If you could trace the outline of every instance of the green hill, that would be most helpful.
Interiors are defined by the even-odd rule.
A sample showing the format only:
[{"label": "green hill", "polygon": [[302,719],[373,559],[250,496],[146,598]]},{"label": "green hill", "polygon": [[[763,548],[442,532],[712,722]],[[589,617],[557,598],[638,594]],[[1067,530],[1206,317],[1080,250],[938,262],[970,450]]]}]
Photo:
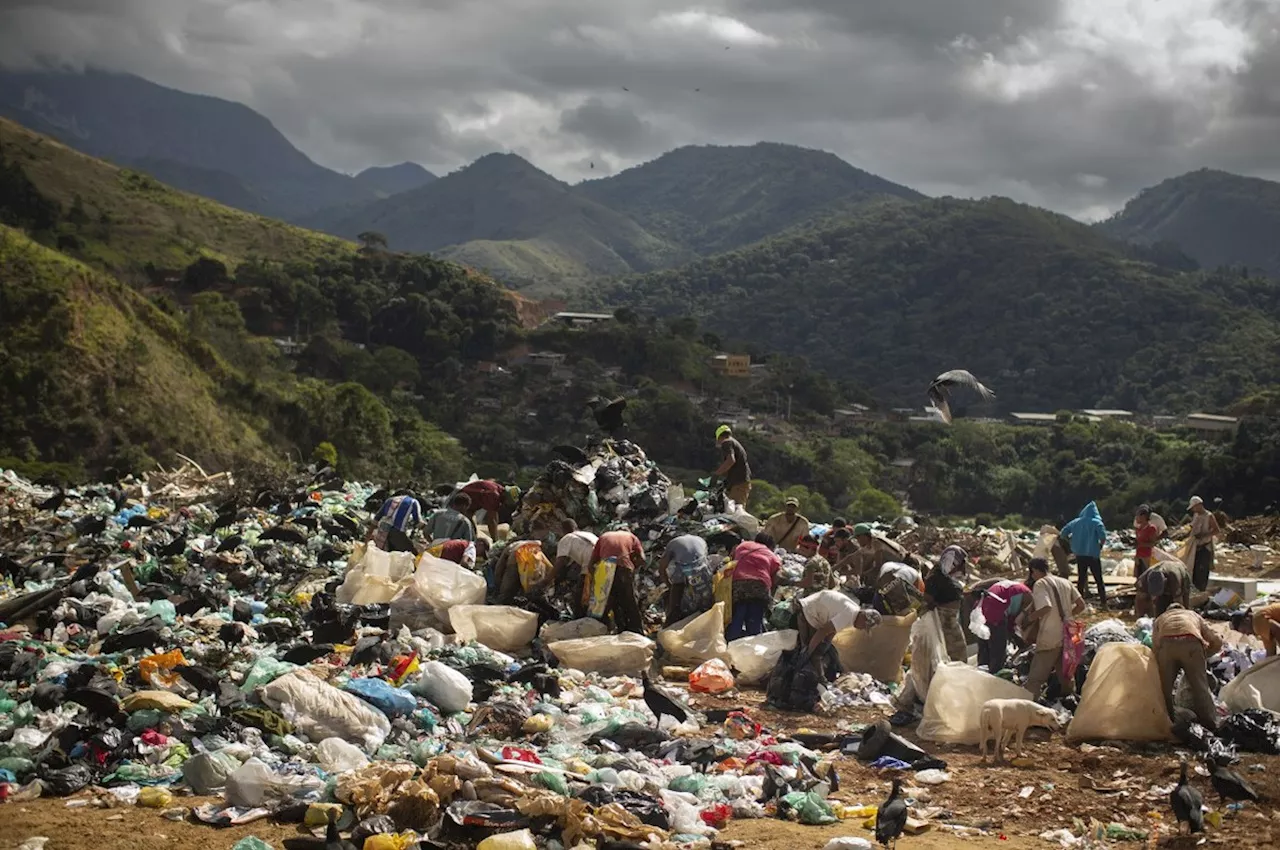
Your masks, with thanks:
[{"label": "green hill", "polygon": [[636,220],[652,233],[703,255],[722,252],[767,238],[811,219],[854,208],[869,201],[895,198],[910,201],[922,200],[924,195],[853,167],[831,153],[775,143],[761,143],[750,146],[685,146],[611,177],[585,182],[574,188],[579,192]]},{"label": "green hill", "polygon": [[394,250],[438,252],[487,270],[522,288],[537,281],[549,290],[597,275],[612,275],[664,267],[693,257],[645,231],[628,217],[586,198],[513,154],[489,154],[469,166],[414,190],[356,207],[329,211],[303,219],[307,225],[350,238],[371,230],[384,235]]},{"label": "green hill", "polygon": [[[93,156],[144,171],[158,163],[161,167],[152,175],[187,190],[208,194],[218,201],[237,207],[252,199],[248,210],[288,218],[327,207],[373,198],[375,193],[356,179],[318,165],[290,143],[264,116],[239,103],[170,89],[132,75],[89,70],[81,73],[61,71],[24,72],[0,71],[0,114]],[[221,175],[211,180],[210,171]]]},{"label": "green hill", "polygon": [[[8,122],[0,122],[0,363],[0,457],[8,464],[138,468],[181,452],[213,466],[260,470],[309,454],[320,441],[333,443],[345,471],[402,478],[461,474],[466,456],[458,442],[426,420],[429,394],[456,383],[456,373],[440,367],[452,360],[490,357],[519,333],[512,298],[489,279],[449,262],[368,249],[228,208],[160,185],[154,179],[92,159]],[[286,357],[267,337],[296,334],[312,342],[299,357]]]},{"label": "green hill", "polygon": [[1270,381],[1280,363],[1280,308],[1273,285],[1228,274],[1189,274],[1143,261],[1099,232],[1059,215],[1000,199],[973,201],[944,200],[875,207],[835,224],[694,263],[682,268],[628,279],[599,294],[600,303],[628,303],[667,315],[693,315],[742,346],[802,355],[832,374],[850,377],[897,404],[923,405],[929,379],[947,369],[968,368],[999,393],[998,409],[1051,410],[1086,407],[1186,410],[1204,404],[1225,404]]},{"label": "green hill", "polygon": [[1140,193],[1112,218],[1097,226],[1114,237],[1146,244],[1173,243],[1208,269],[1228,265],[1242,265],[1280,276],[1280,183],[1208,169],[1203,169],[1164,181]]}]

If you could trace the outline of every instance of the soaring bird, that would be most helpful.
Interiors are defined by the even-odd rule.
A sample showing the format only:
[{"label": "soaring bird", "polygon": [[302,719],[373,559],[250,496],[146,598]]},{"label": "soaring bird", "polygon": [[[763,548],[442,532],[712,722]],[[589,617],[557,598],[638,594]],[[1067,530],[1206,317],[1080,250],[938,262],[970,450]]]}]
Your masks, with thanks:
[{"label": "soaring bird", "polygon": [[904,831],[907,820],[907,802],[900,797],[901,781],[895,777],[888,799],[879,806],[876,814],[875,833],[877,842],[887,847],[892,843],[896,848],[896,840]]},{"label": "soaring bird", "polygon": [[928,396],[933,405],[939,412],[944,422],[950,423],[952,419],[949,403],[950,392],[956,388],[963,387],[974,390],[984,399],[994,399],[996,394],[980,382],[969,372],[965,370],[951,370],[941,374],[933,380],[928,389]]},{"label": "soaring bird", "polygon": [[1210,780],[1215,792],[1219,795],[1220,803],[1228,799],[1235,801],[1259,801],[1259,795],[1239,774],[1227,767],[1208,763],[1210,770]]},{"label": "soaring bird", "polygon": [[1203,801],[1200,792],[1193,787],[1187,784],[1187,764],[1184,760],[1181,765],[1179,781],[1170,795],[1170,803],[1180,830],[1182,821],[1188,823],[1190,833],[1203,832]]},{"label": "soaring bird", "polygon": [[619,430],[624,426],[623,413],[628,403],[623,396],[612,400],[597,398],[592,401],[592,412],[598,426],[604,431],[611,434]]},{"label": "soaring bird", "polygon": [[663,715],[671,716],[679,723],[686,722],[689,713],[674,700],[654,687],[646,673],[643,677],[643,699],[646,705],[655,716],[659,727]]}]

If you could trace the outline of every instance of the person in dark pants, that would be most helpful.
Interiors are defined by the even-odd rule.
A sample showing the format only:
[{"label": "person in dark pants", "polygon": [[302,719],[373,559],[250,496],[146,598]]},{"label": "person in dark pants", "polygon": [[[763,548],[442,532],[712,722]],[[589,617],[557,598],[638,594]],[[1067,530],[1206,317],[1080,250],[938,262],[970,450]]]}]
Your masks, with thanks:
[{"label": "person in dark pants", "polygon": [[604,615],[606,619],[611,615],[618,630],[644,634],[643,620],[635,593],[634,573],[636,568],[644,564],[644,554],[641,541],[630,531],[609,531],[599,537],[592,552],[591,563],[595,564],[606,559],[615,559],[616,563]]},{"label": "person in dark pants", "polygon": [[1008,641],[1013,623],[1023,610],[1031,608],[1031,589],[1024,582],[1009,580],[996,580],[985,589],[979,603],[983,616],[990,633],[988,638],[978,640],[977,664],[981,667],[985,666],[992,675],[1004,669],[1007,659]]},{"label": "person in dark pants", "polygon": [[1106,530],[1095,502],[1090,501],[1076,518],[1063,527],[1060,537],[1069,543],[1071,551],[1076,557],[1078,569],[1077,583],[1080,596],[1088,598],[1088,574],[1092,573],[1097,586],[1100,610],[1106,608],[1106,591],[1102,572],[1101,551],[1106,538]]},{"label": "person in dark pants", "polygon": [[1188,508],[1191,514],[1191,534],[1194,539],[1194,551],[1192,575],[1193,583],[1197,590],[1202,592],[1207,589],[1210,575],[1214,564],[1214,542],[1221,530],[1215,515],[1207,510],[1202,499],[1198,496],[1192,496]]},{"label": "person in dark pants", "polygon": [[732,554],[735,564],[732,581],[733,616],[726,635],[729,640],[760,634],[763,630],[764,617],[771,599],[774,578],[781,566],[781,560],[775,551],[775,541],[768,534],[760,533],[755,540],[741,543]]}]

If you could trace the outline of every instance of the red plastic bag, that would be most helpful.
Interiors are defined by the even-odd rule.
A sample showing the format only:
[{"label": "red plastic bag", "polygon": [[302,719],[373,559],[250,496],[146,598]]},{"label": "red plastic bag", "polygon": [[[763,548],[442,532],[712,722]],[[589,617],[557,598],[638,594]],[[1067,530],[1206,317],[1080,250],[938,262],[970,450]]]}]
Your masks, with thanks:
[{"label": "red plastic bag", "polygon": [[543,764],[537,755],[531,750],[509,746],[505,746],[502,750],[502,757],[507,760],[514,761],[520,761],[539,765]]},{"label": "red plastic bag", "polygon": [[1084,622],[1079,620],[1065,620],[1063,627],[1063,639],[1061,661],[1063,679],[1069,681],[1073,678],[1077,669],[1082,662],[1086,649],[1084,638],[1086,626]]},{"label": "red plastic bag", "polygon": [[715,694],[724,692],[734,687],[734,678],[728,666],[721,659],[713,658],[698,666],[690,675],[689,682],[690,690],[694,692]]},{"label": "red plastic bag", "polygon": [[732,816],[732,808],[726,804],[722,803],[717,803],[703,810],[699,813],[702,820],[710,826],[716,829],[722,829]]}]

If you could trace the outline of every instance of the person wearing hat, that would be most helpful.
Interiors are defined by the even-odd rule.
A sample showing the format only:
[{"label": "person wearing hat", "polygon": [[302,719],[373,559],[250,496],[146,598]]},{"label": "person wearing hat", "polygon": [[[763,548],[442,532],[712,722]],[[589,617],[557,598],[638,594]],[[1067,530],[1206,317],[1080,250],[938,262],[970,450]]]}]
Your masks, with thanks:
[{"label": "person wearing hat", "polygon": [[1182,562],[1175,560],[1166,561],[1162,560],[1147,569],[1135,581],[1135,613],[1139,616],[1161,616],[1173,603],[1179,603],[1185,608],[1190,608],[1191,575]]},{"label": "person wearing hat", "polygon": [[713,477],[718,477],[724,479],[726,496],[745,509],[751,492],[751,473],[745,448],[733,435],[729,425],[723,423],[715,430],[716,440],[722,456],[722,462],[713,473]]},{"label": "person wearing hat", "polygon": [[967,644],[959,618],[960,606],[964,592],[963,582],[967,572],[968,555],[964,549],[956,544],[944,548],[937,564],[924,581],[925,612],[932,610],[937,611],[949,658],[953,661],[968,661]]},{"label": "person wearing hat", "polygon": [[1263,644],[1267,657],[1274,657],[1280,644],[1280,603],[1273,603],[1263,607],[1236,613],[1231,616],[1231,628],[1245,635],[1256,635]]},{"label": "person wearing hat", "polygon": [[1214,541],[1220,530],[1216,517],[1207,510],[1200,496],[1192,496],[1187,509],[1191,512],[1191,536],[1193,541],[1192,572],[1192,581],[1197,590],[1202,592],[1206,590],[1214,561]]},{"label": "person wearing hat", "polygon": [[783,511],[772,515],[766,522],[762,530],[775,540],[779,548],[789,552],[796,552],[800,542],[809,532],[810,525],[809,520],[798,512],[799,500],[794,497],[788,497],[785,502]]}]

